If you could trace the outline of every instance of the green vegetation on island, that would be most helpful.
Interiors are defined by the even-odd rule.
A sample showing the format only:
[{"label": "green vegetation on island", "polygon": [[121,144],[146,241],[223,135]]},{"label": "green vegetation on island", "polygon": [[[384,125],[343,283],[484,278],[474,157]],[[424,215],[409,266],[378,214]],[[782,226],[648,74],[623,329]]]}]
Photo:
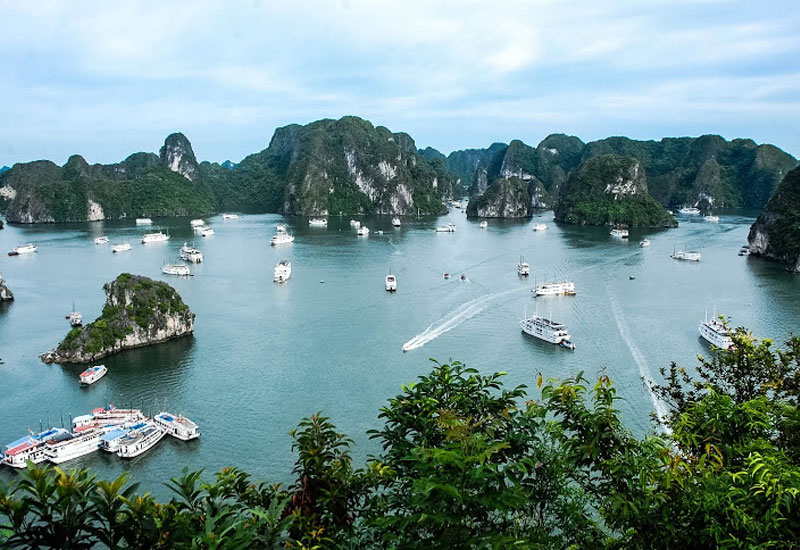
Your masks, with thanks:
[{"label": "green vegetation on island", "polygon": [[291,433],[296,459],[291,481],[287,485],[258,482],[236,468],[224,469],[211,481],[202,481],[200,472],[185,473],[166,484],[175,493],[169,502],[161,502],[128,483],[129,473],[113,481],[97,481],[89,471],[31,466],[8,485],[0,484],[0,546],[7,548],[157,548],[440,549],[522,548],[527,549],[603,548],[608,549],[681,548],[798,548],[800,513],[800,338],[794,336],[780,349],[740,328],[733,331],[733,350],[715,350],[690,371],[674,364],[662,369],[663,383],[650,388],[667,408],[653,431],[638,437],[625,427],[619,409],[620,397],[611,380],[602,372],[593,380],[583,373],[561,380],[538,378],[532,394],[525,386],[504,387],[502,372],[486,375],[457,362],[435,365],[431,373],[405,387],[380,410],[380,427],[369,432],[381,450],[360,468],[353,465],[350,440],[319,412],[303,420]]}]

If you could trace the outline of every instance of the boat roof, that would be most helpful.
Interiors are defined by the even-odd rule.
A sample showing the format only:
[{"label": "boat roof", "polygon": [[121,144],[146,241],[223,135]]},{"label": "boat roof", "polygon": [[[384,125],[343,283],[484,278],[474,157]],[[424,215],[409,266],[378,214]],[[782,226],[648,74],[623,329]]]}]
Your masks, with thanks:
[{"label": "boat roof", "polygon": [[117,438],[128,433],[129,429],[116,429],[101,436],[101,441],[109,441]]}]

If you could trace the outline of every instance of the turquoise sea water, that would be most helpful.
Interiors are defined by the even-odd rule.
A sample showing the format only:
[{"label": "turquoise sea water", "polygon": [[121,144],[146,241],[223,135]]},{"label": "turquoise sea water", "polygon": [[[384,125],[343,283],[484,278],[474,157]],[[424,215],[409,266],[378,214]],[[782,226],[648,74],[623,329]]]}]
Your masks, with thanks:
[{"label": "turquoise sea water", "polygon": [[[200,425],[203,437],[187,444],[167,437],[148,453],[128,462],[99,452],[67,464],[92,468],[104,479],[128,470],[145,488],[164,495],[161,483],[187,467],[213,472],[234,464],[267,481],[287,480],[294,459],[288,432],[303,417],[321,410],[354,439],[358,461],[377,449],[364,432],[378,426],[378,409],[405,384],[430,370],[428,358],[460,360],[484,372],[508,371],[507,384],[528,384],[534,397],[537,373],[561,378],[583,370],[592,377],[602,370],[615,381],[624,400],[619,404],[628,425],[639,435],[648,429],[654,402],[642,382],[673,360],[690,367],[707,348],[698,337],[697,326],[706,310],[731,316],[733,324],[750,327],[756,335],[783,341],[800,327],[800,278],[785,273],[779,265],[737,255],[753,220],[751,213],[722,215],[719,224],[684,216],[678,229],[666,231],[631,230],[630,243],[610,237],[607,229],[556,225],[550,212],[524,221],[490,220],[487,230],[457,211],[439,218],[404,219],[402,228],[392,228],[389,217],[359,218],[373,230],[369,237],[357,237],[347,218],[332,217],[327,228],[308,227],[307,219],[248,214],[237,220],[209,219],[217,234],[206,239],[194,235],[186,218],[156,220],[152,230],[163,229],[171,235],[169,243],[142,245],[139,237],[149,230],[124,221],[64,225],[8,226],[0,232],[0,270],[17,299],[0,307],[0,443],[10,442],[42,424],[58,425],[107,402],[185,414]],[[165,280],[175,287],[197,316],[194,336],[143,349],[129,351],[104,359],[110,374],[90,388],[79,388],[78,375],[85,366],[43,365],[38,356],[56,345],[70,330],[65,317],[74,302],[88,323],[100,314],[104,301],[103,285],[125,271]],[[566,323],[578,348],[573,353],[523,335],[517,323],[527,309]],[[205,263],[192,266],[193,278],[162,276],[162,264],[175,261],[183,241],[193,241],[205,254]],[[534,280],[573,279],[577,297],[531,298]],[[296,237],[295,244],[271,248],[267,241],[282,221]],[[293,263],[292,279],[282,286],[272,282],[273,267],[284,257]],[[674,247],[701,251],[700,264],[669,259]],[[27,241],[38,244],[37,254],[8,258],[4,253]],[[390,270],[398,277],[398,292],[385,293],[383,279]],[[528,279],[518,277],[515,265],[522,254],[533,271]],[[127,240],[134,249],[113,255],[110,245]],[[456,233],[434,233],[436,224],[456,223]],[[414,338],[425,345],[404,354],[401,346]],[[531,232],[532,223],[547,223],[548,231]],[[99,234],[111,237],[108,245],[92,244]],[[649,248],[637,246],[645,235],[653,241]],[[15,473],[4,467],[1,478],[10,479]]]}]

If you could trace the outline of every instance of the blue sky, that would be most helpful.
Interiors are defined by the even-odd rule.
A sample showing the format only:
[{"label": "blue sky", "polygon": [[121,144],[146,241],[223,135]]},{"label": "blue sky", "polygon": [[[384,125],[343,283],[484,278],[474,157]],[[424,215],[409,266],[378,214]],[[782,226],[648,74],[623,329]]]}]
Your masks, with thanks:
[{"label": "blue sky", "polygon": [[588,141],[618,134],[640,139],[713,133],[772,143],[800,157],[800,4],[795,0],[732,1],[634,0],[604,1],[377,1],[213,2],[195,1],[145,2],[0,1],[0,165],[45,158],[61,163],[77,151],[90,162],[117,162],[136,150],[157,151],[168,132],[184,131],[200,160],[236,160],[266,147],[276,126],[354,114],[395,130],[409,132],[419,147],[432,146],[445,152],[519,138],[533,146],[550,133],[566,132]]}]

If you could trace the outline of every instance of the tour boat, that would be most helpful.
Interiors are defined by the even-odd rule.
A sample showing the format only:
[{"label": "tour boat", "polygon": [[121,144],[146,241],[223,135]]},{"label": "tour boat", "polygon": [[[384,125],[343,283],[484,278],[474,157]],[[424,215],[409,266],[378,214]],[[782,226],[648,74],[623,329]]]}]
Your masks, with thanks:
[{"label": "tour boat", "polygon": [[97,381],[105,375],[106,375],[108,369],[103,365],[96,365],[88,368],[79,375],[80,384],[86,386],[90,385]]},{"label": "tour boat", "polygon": [[94,243],[99,245],[100,244],[106,244],[109,242],[109,238],[106,236],[101,236],[94,239]]},{"label": "tour boat", "polygon": [[530,273],[530,267],[528,263],[524,262],[524,258],[520,256],[520,259],[518,263],[517,268],[518,275],[523,276],[528,276]]},{"label": "tour boat", "polygon": [[142,237],[141,242],[145,243],[166,242],[170,237],[170,236],[163,233],[159,231],[160,232],[146,234]]},{"label": "tour boat", "polygon": [[456,226],[452,223],[450,222],[446,224],[448,225],[442,226],[437,226],[436,228],[436,232],[455,232],[456,230]]},{"label": "tour boat", "polygon": [[117,253],[115,252],[120,252],[127,251],[131,250],[131,245],[128,243],[123,243],[116,245],[112,246],[112,252]]},{"label": "tour boat", "polygon": [[93,409],[89,414],[74,417],[72,421],[73,430],[99,425],[108,425],[128,423],[133,423],[144,420],[144,416],[140,409],[122,409],[118,408],[112,403],[107,406]]},{"label": "tour boat", "polygon": [[205,227],[199,234],[203,237],[207,237],[212,236],[216,233],[215,232],[212,228],[208,227]]},{"label": "tour boat", "polygon": [[561,295],[574,296],[576,293],[574,282],[568,281],[562,281],[560,282],[550,282],[542,284],[532,290],[535,296],[556,296]]},{"label": "tour boat", "polygon": [[179,252],[179,255],[182,260],[188,261],[194,263],[199,263],[203,261],[204,257],[203,253],[199,250],[193,247],[189,247],[185,241],[182,247]]},{"label": "tour boat", "polygon": [[236,214],[227,213],[222,215],[223,219],[237,219],[240,217]]},{"label": "tour boat", "polygon": [[368,236],[370,232],[369,228],[366,226],[362,226],[357,229],[357,235],[360,236]]},{"label": "tour boat", "polygon": [[142,454],[157,444],[163,438],[166,433],[162,428],[151,421],[147,421],[144,426],[123,436],[120,441],[118,446],[117,455],[122,458],[132,458]]},{"label": "tour boat", "polygon": [[397,278],[391,273],[386,276],[385,281],[385,287],[386,291],[397,291]]},{"label": "tour boat", "polygon": [[176,415],[166,412],[162,412],[153,417],[153,422],[163,429],[168,434],[178,439],[186,441],[200,437],[199,429],[196,423],[181,415]]},{"label": "tour boat", "polygon": [[400,227],[401,226],[401,222],[399,218],[397,217],[393,217],[392,220],[392,226],[396,227]]},{"label": "tour boat", "polygon": [[275,245],[288,244],[294,242],[294,236],[284,233],[280,233],[270,238],[270,245]]},{"label": "tour boat", "polygon": [[535,231],[543,231],[547,230],[547,224],[538,223],[533,225],[532,230]]},{"label": "tour boat", "polygon": [[719,317],[713,317],[709,320],[707,319],[700,322],[699,329],[700,336],[714,346],[721,349],[729,350],[733,348],[734,343],[731,337],[731,331]]},{"label": "tour boat", "polygon": [[704,221],[709,222],[719,222],[720,220],[719,216],[715,215],[707,215],[703,217]]},{"label": "tour boat", "polygon": [[67,319],[68,319],[72,327],[78,327],[82,326],[82,317],[81,312],[73,311],[67,315]]},{"label": "tour boat", "polygon": [[194,219],[190,221],[190,226],[195,227],[203,226],[207,223],[202,219]]},{"label": "tour boat", "polygon": [[520,327],[524,333],[553,344],[560,345],[568,349],[575,349],[574,345],[571,341],[570,335],[566,327],[561,323],[545,318],[534,313],[532,317],[524,319],[520,321]]},{"label": "tour boat", "polygon": [[679,210],[679,212],[683,214],[696,215],[700,214],[700,210],[698,208],[692,207],[684,207]]},{"label": "tour boat", "polygon": [[187,276],[191,275],[190,268],[183,264],[167,264],[162,267],[162,271],[164,274],[182,276]]},{"label": "tour boat", "polygon": [[16,468],[25,468],[28,461],[38,464],[46,460],[44,453],[44,444],[54,437],[69,433],[68,431],[62,428],[52,428],[37,434],[31,433],[13,442],[6,445],[2,453],[0,453],[0,463]]},{"label": "tour boat", "polygon": [[649,239],[646,238],[641,241],[640,240],[639,246],[642,247],[646,247],[650,246],[651,243]]},{"label": "tour boat", "polygon": [[610,232],[611,236],[617,237],[623,239],[628,239],[629,237],[629,233],[628,229],[618,227],[614,227]]},{"label": "tour boat", "polygon": [[112,453],[117,453],[120,445],[124,438],[129,434],[134,431],[144,428],[147,423],[142,422],[132,425],[122,425],[107,432],[101,436],[99,446],[101,450]]},{"label": "tour boat", "polygon": [[674,250],[670,257],[674,259],[680,260],[691,261],[695,261],[699,262],[701,259],[701,253],[694,251],[680,251]]},{"label": "tour boat", "polygon": [[287,281],[291,275],[291,263],[287,260],[281,260],[276,266],[274,270],[274,282],[282,283]]},{"label": "tour boat", "polygon": [[350,222],[350,226],[355,228],[357,229],[361,226],[361,222],[357,220],[351,219]]},{"label": "tour boat", "polygon": [[44,455],[47,460],[55,464],[59,464],[99,450],[100,438],[114,427],[106,426],[92,426],[80,431],[62,434],[54,437],[47,441],[44,446]]},{"label": "tour boat", "polygon": [[309,220],[309,226],[315,226],[322,227],[327,226],[328,222],[326,218],[313,218]]},{"label": "tour boat", "polygon": [[137,226],[138,225],[150,225],[153,223],[151,218],[136,218],[135,222]]},{"label": "tour boat", "polygon": [[32,253],[37,251],[37,246],[31,243],[29,243],[15,248],[7,254],[10,256],[14,256],[27,254]]}]

